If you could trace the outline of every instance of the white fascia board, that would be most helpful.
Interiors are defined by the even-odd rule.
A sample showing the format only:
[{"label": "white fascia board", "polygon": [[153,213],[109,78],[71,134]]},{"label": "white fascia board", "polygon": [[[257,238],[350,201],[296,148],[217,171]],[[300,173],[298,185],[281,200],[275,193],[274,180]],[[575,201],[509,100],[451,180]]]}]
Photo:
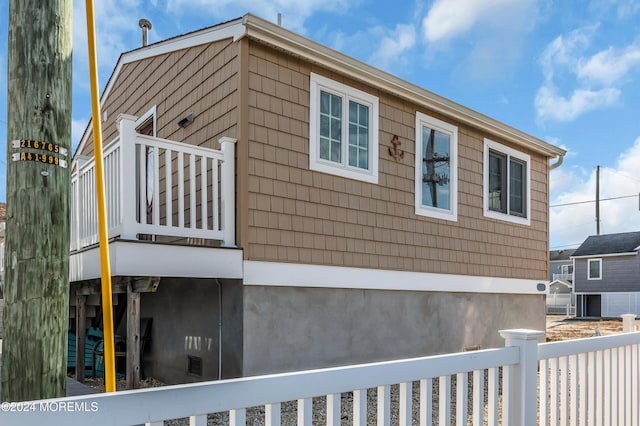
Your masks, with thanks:
[{"label": "white fascia board", "polygon": [[196,46],[226,39],[232,39],[236,41],[244,36],[245,32],[245,28],[241,19],[239,19],[176,37],[134,50],[122,55],[122,61],[123,65],[129,63]]},{"label": "white fascia board", "polygon": [[[239,249],[232,249],[150,243],[146,243],[117,240],[109,244],[110,267],[112,276],[140,276],[238,279],[242,278],[242,265],[243,251]],[[70,254],[70,282],[101,278],[100,257],[98,246],[93,248]]]},{"label": "white fascia board", "polygon": [[[451,292],[514,294],[548,294],[548,285],[542,280],[535,280],[477,276],[441,274],[359,268],[257,261],[244,261],[244,285],[299,287],[389,290]],[[538,284],[545,284],[545,291],[537,290]]]},{"label": "white fascia board", "polygon": [[581,259],[598,258],[611,257],[632,256],[637,256],[639,252],[624,252],[626,253],[621,253],[601,254],[597,254],[578,256],[571,256],[570,259],[574,260]]}]

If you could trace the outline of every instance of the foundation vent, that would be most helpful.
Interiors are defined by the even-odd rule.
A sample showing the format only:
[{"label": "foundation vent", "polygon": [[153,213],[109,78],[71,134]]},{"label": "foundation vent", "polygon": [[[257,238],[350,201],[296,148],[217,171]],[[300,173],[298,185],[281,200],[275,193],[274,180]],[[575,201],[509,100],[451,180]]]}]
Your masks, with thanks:
[{"label": "foundation vent", "polygon": [[193,375],[201,377],[202,375],[202,359],[203,358],[194,356],[188,355],[187,356],[187,373]]}]

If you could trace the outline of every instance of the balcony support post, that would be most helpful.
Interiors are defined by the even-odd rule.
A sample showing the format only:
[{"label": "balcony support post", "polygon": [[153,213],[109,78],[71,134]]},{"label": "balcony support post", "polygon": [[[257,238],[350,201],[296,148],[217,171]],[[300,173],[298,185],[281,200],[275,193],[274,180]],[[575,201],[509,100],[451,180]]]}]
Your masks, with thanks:
[{"label": "balcony support post", "polygon": [[227,137],[223,137],[219,140],[224,158],[221,168],[221,222],[224,238],[222,245],[224,247],[235,247],[235,153],[235,145],[238,139]]},{"label": "balcony support post", "polygon": [[[139,174],[136,169],[136,132],[135,128],[137,117],[125,114],[119,114],[116,120],[119,129],[120,145],[120,162],[121,166],[119,171],[121,184],[120,193],[121,200],[120,205],[123,206],[121,213],[121,239],[135,240],[137,235],[136,228],[136,208],[137,204],[136,195],[136,183],[139,178]],[[130,176],[134,172],[135,182],[124,182],[124,175]]]}]

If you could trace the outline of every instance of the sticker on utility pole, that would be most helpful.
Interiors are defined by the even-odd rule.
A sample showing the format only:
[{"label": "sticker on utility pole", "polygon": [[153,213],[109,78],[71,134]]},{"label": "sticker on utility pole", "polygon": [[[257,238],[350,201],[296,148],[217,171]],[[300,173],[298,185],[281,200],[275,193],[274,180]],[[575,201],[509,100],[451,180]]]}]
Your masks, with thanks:
[{"label": "sticker on utility pole", "polygon": [[63,168],[67,168],[67,161],[52,155],[42,154],[27,152],[22,152],[18,153],[12,153],[12,161],[29,161],[38,162],[44,164],[49,164],[59,166]]},{"label": "sticker on utility pole", "polygon": [[35,149],[45,151],[62,155],[66,157],[68,153],[68,149],[55,144],[44,141],[31,140],[27,139],[20,140],[12,140],[12,148],[16,149],[27,148]]}]

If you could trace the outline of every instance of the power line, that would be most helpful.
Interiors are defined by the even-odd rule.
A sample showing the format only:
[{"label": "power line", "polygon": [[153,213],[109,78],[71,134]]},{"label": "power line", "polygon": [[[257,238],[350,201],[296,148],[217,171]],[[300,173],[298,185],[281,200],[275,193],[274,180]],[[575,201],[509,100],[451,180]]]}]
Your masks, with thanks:
[{"label": "power line", "polygon": [[624,173],[622,173],[613,169],[605,167],[603,170],[610,172],[635,181],[640,182],[640,180],[636,178],[631,176]]},{"label": "power line", "polygon": [[[597,200],[586,200],[588,201],[583,201],[568,203],[558,204],[548,206],[551,207],[557,207],[575,205],[582,204],[593,203]],[[615,197],[600,199],[600,201],[605,201],[621,199],[628,198],[639,197],[640,195],[640,194],[636,194],[632,195]]]}]

